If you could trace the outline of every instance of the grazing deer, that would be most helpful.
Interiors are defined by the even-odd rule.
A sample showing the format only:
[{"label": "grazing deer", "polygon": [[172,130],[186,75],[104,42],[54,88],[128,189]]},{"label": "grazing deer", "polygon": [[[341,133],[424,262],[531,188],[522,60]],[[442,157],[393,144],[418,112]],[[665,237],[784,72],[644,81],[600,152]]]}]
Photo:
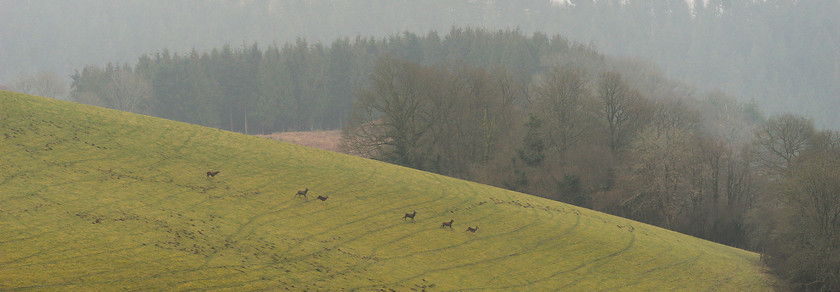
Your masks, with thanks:
[{"label": "grazing deer", "polygon": [[208,171],[207,173],[206,171],[206,176],[209,177],[216,177],[214,176],[220,173],[220,171]]},{"label": "grazing deer", "polygon": [[416,214],[416,209],[414,212],[409,214],[410,213],[406,213],[403,219],[406,220],[404,219],[408,218],[412,219],[413,222]]},{"label": "grazing deer", "polygon": [[303,196],[305,199],[308,191],[308,188],[304,189],[306,190],[298,190],[296,196]]},{"label": "grazing deer", "polygon": [[466,232],[464,233],[469,232],[475,233],[477,231],[478,227],[479,226],[474,227],[476,228],[468,227],[467,228],[465,231]]},{"label": "grazing deer", "polygon": [[320,195],[316,198],[322,201],[326,201],[328,199],[328,195],[327,197],[323,196],[320,196]]},{"label": "grazing deer", "polygon": [[454,219],[452,219],[448,222],[442,222],[442,225],[441,223],[440,228],[446,227],[450,227],[448,228],[452,229],[452,225],[454,221]]}]

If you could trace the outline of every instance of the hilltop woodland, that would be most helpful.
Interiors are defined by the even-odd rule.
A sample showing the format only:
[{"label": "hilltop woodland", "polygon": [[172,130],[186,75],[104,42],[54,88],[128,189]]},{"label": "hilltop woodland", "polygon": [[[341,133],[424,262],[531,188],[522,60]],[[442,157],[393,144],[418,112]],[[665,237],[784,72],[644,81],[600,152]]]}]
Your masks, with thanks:
[{"label": "hilltop woodland", "polygon": [[538,33],[526,37],[518,30],[496,31],[454,28],[446,35],[405,33],[382,39],[362,38],[334,40],[329,46],[300,39],[293,43],[261,49],[256,44],[233,48],[227,46],[207,52],[171,53],[167,51],[141,56],[136,64],[89,66],[73,75],[71,98],[75,101],[251,134],[296,130],[343,129],[343,152],[541,196],[641,221],[725,244],[761,252],[766,263],[796,290],[840,290],[840,137],[836,131],[819,131],[809,119],[788,114],[765,118],[755,105],[739,103],[721,91],[701,92],[688,85],[668,80],[658,68],[640,60],[607,57],[589,46]]}]

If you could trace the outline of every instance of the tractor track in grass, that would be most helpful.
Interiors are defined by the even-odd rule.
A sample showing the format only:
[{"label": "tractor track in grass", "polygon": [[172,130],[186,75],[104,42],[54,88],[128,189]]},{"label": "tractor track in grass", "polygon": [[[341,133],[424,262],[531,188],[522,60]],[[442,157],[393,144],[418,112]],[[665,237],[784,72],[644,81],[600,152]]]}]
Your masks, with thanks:
[{"label": "tractor track in grass", "polygon": [[[89,258],[93,258],[100,255],[112,254],[130,250],[137,250],[145,248],[149,249],[153,249],[153,247],[146,244],[141,244],[136,246],[93,253],[87,253],[70,257],[58,258],[53,260],[27,264],[11,266],[8,268],[17,268],[29,266],[42,266],[58,264],[65,262],[71,259]],[[132,266],[125,266],[120,268],[111,268],[106,270],[106,271],[94,273],[95,274],[118,274],[114,272],[132,270],[136,268]],[[169,261],[171,258],[159,258],[153,261],[146,260],[145,263],[156,263],[163,265],[162,263]],[[63,254],[63,251],[59,252],[55,252],[51,247],[46,249],[41,249],[42,253],[47,250],[51,251],[55,254]],[[77,275],[76,278],[80,279],[88,276],[92,274],[84,274],[80,275]],[[67,284],[70,285],[82,284],[86,282],[76,282]],[[66,251],[79,251],[73,248],[63,250]],[[133,254],[133,256],[142,256],[142,254]],[[146,252],[155,255],[152,251]],[[51,286],[58,286],[57,284]]]},{"label": "tractor track in grass", "polygon": [[[545,244],[549,242],[556,242],[570,234],[580,226],[580,216],[576,215],[575,223],[561,232],[547,237],[541,240],[529,243],[520,247],[517,252],[512,253],[501,256],[487,258],[480,260],[437,269],[426,270],[401,279],[397,281],[381,284],[354,287],[350,290],[369,289],[392,285],[399,285],[415,279],[422,278],[430,274],[454,270],[477,265],[503,261],[511,258],[536,253],[538,248],[546,248]],[[487,288],[475,288],[478,289],[496,289],[499,287],[489,287]],[[457,289],[461,291],[466,289]],[[533,212],[537,212],[535,209]]]},{"label": "tractor track in grass", "polygon": [[[41,290],[51,288],[78,286],[86,286],[106,284],[112,287],[117,286],[117,284],[129,281],[134,281],[140,279],[161,279],[160,274],[147,276],[130,278],[126,278],[114,280],[92,281],[73,281],[64,283],[48,284],[43,284],[26,286],[9,288],[4,288],[10,291]],[[135,288],[129,291],[144,291],[160,289],[160,286],[173,286],[171,285],[146,285],[143,287]],[[185,269],[181,270],[167,271],[166,274],[175,274],[199,271],[196,269]],[[208,268],[211,269],[228,269],[232,267],[219,267],[217,268]],[[195,282],[202,279],[194,279],[196,280],[185,281],[184,283]],[[203,280],[209,279],[213,279],[216,277],[208,277]],[[170,284],[170,282],[164,282],[164,284]],[[237,271],[236,273],[242,273]]]},{"label": "tractor track in grass", "polygon": [[[70,257],[60,258],[54,260],[41,262],[36,262],[19,265],[9,266],[5,266],[0,269],[20,268],[24,267],[54,264],[63,262],[67,262],[69,260],[82,258],[106,254],[123,252],[131,250],[135,250],[140,249],[145,247],[145,245],[140,245],[136,246],[111,250],[100,251],[93,253],[86,254],[73,256]],[[62,254],[68,251],[76,251],[76,248],[68,248],[53,253]],[[0,265],[4,265],[8,263],[0,263]]]},{"label": "tractor track in grass", "polygon": [[[665,270],[684,265],[689,265],[697,263],[703,256],[706,252],[700,251],[697,255],[693,256],[688,259],[684,261],[675,262],[670,264],[646,270],[638,274],[637,278],[631,282],[624,283],[624,285],[611,288],[612,289],[631,287],[640,283],[643,278],[642,276],[651,274],[657,271]],[[714,291],[718,289],[710,289],[710,291]],[[672,246],[669,251],[673,249],[673,243]]]},{"label": "tractor track in grass", "polygon": [[[427,250],[418,251],[402,255],[389,257],[378,257],[383,260],[391,260],[409,257],[421,254],[442,251],[462,246],[471,242],[469,241],[464,241],[458,244]],[[514,229],[509,231],[497,233],[490,235],[480,237],[480,240],[487,240],[492,238],[503,237],[523,230],[532,227],[545,220],[540,220],[533,216],[529,216],[535,218],[527,224],[518,226]],[[416,236],[419,232],[417,232],[402,237],[398,239],[384,244],[378,247],[375,250],[394,243],[405,238]],[[484,221],[481,220],[491,216],[494,214],[490,214],[471,221]],[[431,231],[437,229],[429,228],[421,231]],[[531,213],[536,213],[536,210],[531,210]],[[555,214],[549,214],[554,218]]]},{"label": "tractor track in grass", "polygon": [[[28,234],[31,236],[22,238],[16,238],[3,241],[0,241],[0,245],[1,245],[18,241],[29,240],[41,237],[45,235],[54,233],[57,231],[51,230],[49,231],[44,231],[37,234],[31,235],[33,234]],[[8,237],[4,234],[0,234],[0,237],[4,238]],[[0,263],[1,264],[6,264],[4,263]]]},{"label": "tractor track in grass", "polygon": [[[607,259],[615,257],[625,252],[634,246],[635,240],[635,234],[630,231],[631,238],[624,247],[616,251],[606,255],[585,261],[570,269],[558,271],[546,277],[534,280],[527,280],[527,283],[523,284],[498,287],[485,287],[465,289],[458,289],[461,290],[475,290],[498,289],[507,289],[522,288],[526,286],[544,282],[564,274],[576,271],[589,265]],[[559,288],[565,288],[572,284],[567,284]],[[572,282],[577,284],[578,279]]]},{"label": "tractor track in grass", "polygon": [[[429,250],[424,250],[398,256],[388,257],[380,257],[376,255],[378,250],[387,245],[393,244],[406,238],[415,237],[422,232],[433,232],[441,228],[428,228],[401,237],[384,244],[375,247],[369,258],[377,259],[374,261],[362,262],[331,274],[324,275],[316,280],[316,282],[322,282],[328,279],[333,279],[339,276],[345,276],[354,272],[359,272],[368,270],[371,266],[375,265],[380,261],[389,261],[427,253],[439,252],[454,249],[471,244],[475,244],[479,241],[485,241],[494,238],[515,233],[534,225],[536,220],[528,224],[520,226],[513,230],[488,236],[484,236],[477,239],[469,238],[458,243],[452,244],[442,247]],[[488,214],[476,220],[480,220],[492,216],[492,214]]]},{"label": "tractor track in grass", "polygon": [[[346,240],[337,242],[327,247],[322,247],[311,252],[291,257],[281,257],[275,261],[249,265],[250,269],[257,271],[273,268],[277,265],[283,263],[301,262],[303,260],[314,256],[321,253],[325,250],[330,251],[350,242],[357,240],[361,238],[365,238],[371,234],[395,227],[399,224],[392,224],[377,229],[373,229]],[[296,243],[290,246],[284,251],[278,254],[289,254],[296,250],[300,250],[299,247],[305,243],[317,244],[312,238],[335,232],[342,227],[350,225],[371,218],[380,216],[386,214],[391,214],[399,208],[393,208],[388,210],[355,220],[354,222],[344,224],[338,227],[323,232],[312,234],[306,237],[296,240]],[[434,202],[436,200],[430,200],[424,203]]]},{"label": "tractor track in grass", "polygon": [[[385,243],[374,246],[368,254],[362,257],[373,259],[377,262],[409,257],[413,255],[432,251],[422,251],[401,256],[389,257],[385,257],[385,258],[378,256],[379,251],[386,246],[399,242],[407,238],[416,237],[423,232],[439,232],[440,228],[427,227],[427,228],[411,233],[402,236]],[[375,263],[369,261],[365,262],[362,262],[346,270],[335,273],[335,275],[326,275],[317,281],[321,281],[324,278],[333,278],[338,275],[343,275],[350,271],[367,270],[367,268]],[[401,227],[413,223],[397,222],[390,225],[374,231],[372,232],[379,232],[383,230]],[[451,245],[436,249],[436,251],[440,251],[454,248],[469,243],[469,241],[463,241],[457,244]],[[341,244],[347,244],[365,237],[372,231],[357,237],[343,242]],[[492,214],[481,216],[478,220],[492,216]],[[438,213],[438,216],[449,213],[446,211]],[[338,248],[339,244],[335,244],[333,248]],[[453,232],[450,230],[446,230],[446,232]],[[329,251],[332,249],[326,249]]]},{"label": "tractor track in grass", "polygon": [[[368,215],[342,224],[325,231],[319,233],[315,233],[303,238],[297,239],[295,244],[291,246],[281,254],[288,254],[295,250],[299,250],[300,246],[305,243],[319,244],[312,239],[331,233],[335,233],[342,228],[356,225],[356,223],[368,221],[372,218],[388,216],[392,214],[403,214],[397,211],[404,211],[407,207],[429,204],[439,200],[444,197],[449,196],[446,189],[441,189],[441,197],[435,197],[425,201],[417,202],[388,209],[376,209],[380,212],[373,213]],[[379,228],[369,230],[356,236],[339,241],[327,246],[321,245],[321,249],[316,249],[311,252],[292,257],[283,257],[275,261],[261,264],[250,265],[250,268],[258,271],[273,268],[278,264],[283,263],[300,262],[305,259],[313,257],[326,251],[338,250],[342,246],[362,238],[366,238],[372,234],[400,226],[406,223],[399,220],[395,217],[396,224],[385,225]],[[381,193],[374,196],[381,196]],[[462,202],[467,202],[470,200],[465,200]]]}]

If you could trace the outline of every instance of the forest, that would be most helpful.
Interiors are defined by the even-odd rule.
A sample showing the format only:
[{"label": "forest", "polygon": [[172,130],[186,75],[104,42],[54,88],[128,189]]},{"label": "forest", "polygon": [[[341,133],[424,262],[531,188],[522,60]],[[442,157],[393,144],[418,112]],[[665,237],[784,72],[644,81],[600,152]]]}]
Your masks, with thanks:
[{"label": "forest", "polygon": [[164,51],[139,57],[135,64],[89,65],[72,75],[71,98],[75,101],[250,134],[297,130],[342,129],[343,152],[536,195],[637,220],[706,239],[762,253],[764,261],[795,290],[836,290],[840,285],[840,132],[820,129],[808,118],[788,113],[766,116],[755,103],[745,103],[719,90],[704,91],[668,78],[658,66],[644,60],[603,55],[593,46],[572,41],[560,35],[526,34],[519,30],[492,31],[475,28],[452,28],[445,36],[432,31],[422,35],[406,32],[383,38],[339,38],[327,45],[302,39],[280,46],[255,44],[181,53]]},{"label": "forest", "polygon": [[[5,1],[0,4],[0,19],[5,19],[0,34],[0,86],[33,92],[43,92],[57,98],[67,98],[70,75],[88,65],[133,63],[142,54],[153,56],[166,48],[187,58],[189,51],[207,52],[230,43],[234,50],[245,44],[276,45],[279,49],[300,39],[326,45],[341,38],[387,38],[407,31],[421,34],[432,30],[444,35],[453,27],[475,27],[492,31],[517,29],[527,35],[536,33],[557,34],[592,47],[607,55],[640,58],[658,65],[665,76],[708,90],[720,89],[742,102],[754,102],[768,113],[790,112],[807,116],[820,128],[840,129],[840,117],[832,110],[840,106],[840,6],[838,1],[767,0],[757,1],[701,0],[524,0],[520,1],[474,0],[385,1],[381,0],[265,0],[178,2],[160,0],[115,2],[107,0],[76,1],[45,0],[41,1]],[[32,82],[53,84],[53,89],[36,86]]]}]

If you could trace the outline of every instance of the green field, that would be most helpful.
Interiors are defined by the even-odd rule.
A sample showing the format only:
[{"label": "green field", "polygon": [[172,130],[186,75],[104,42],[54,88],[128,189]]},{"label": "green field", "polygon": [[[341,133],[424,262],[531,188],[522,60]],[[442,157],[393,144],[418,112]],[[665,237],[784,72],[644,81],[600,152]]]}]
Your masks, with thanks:
[{"label": "green field", "polygon": [[[8,92],[0,90],[0,290],[342,290],[632,290],[772,291],[772,278],[763,273],[757,254],[709,242],[633,221],[524,194],[342,154],[151,117]],[[454,219],[453,229],[440,228],[441,222]],[[416,220],[403,220],[404,214],[417,210]],[[294,195],[309,187],[308,200]],[[206,171],[222,171],[216,177],[206,177]],[[465,233],[466,227],[480,227],[476,233]],[[319,195],[330,197],[325,202],[314,198]]]}]

